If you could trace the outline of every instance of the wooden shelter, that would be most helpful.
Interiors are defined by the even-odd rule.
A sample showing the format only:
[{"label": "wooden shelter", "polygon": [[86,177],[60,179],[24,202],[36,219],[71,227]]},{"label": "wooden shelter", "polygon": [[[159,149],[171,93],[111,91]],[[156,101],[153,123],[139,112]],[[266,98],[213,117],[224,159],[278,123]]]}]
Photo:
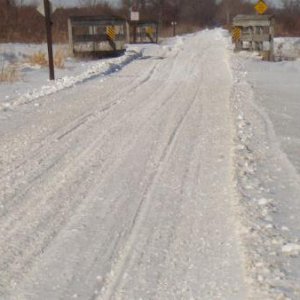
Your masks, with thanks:
[{"label": "wooden shelter", "polygon": [[70,50],[74,55],[87,53],[98,54],[116,54],[125,51],[125,45],[128,39],[127,34],[128,36],[127,24],[126,20],[118,17],[96,16],[75,16],[68,19],[69,44]]},{"label": "wooden shelter", "polygon": [[244,50],[253,51],[258,51],[262,53],[266,53],[269,60],[273,60],[274,42],[274,32],[275,20],[274,16],[270,15],[237,15],[233,20],[233,40],[235,44],[235,50],[238,51]]}]

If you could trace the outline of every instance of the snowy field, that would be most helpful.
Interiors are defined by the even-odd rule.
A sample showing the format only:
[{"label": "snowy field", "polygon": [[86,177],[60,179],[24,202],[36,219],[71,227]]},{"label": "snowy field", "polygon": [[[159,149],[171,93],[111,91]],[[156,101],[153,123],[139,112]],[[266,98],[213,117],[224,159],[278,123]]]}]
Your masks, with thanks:
[{"label": "snowy field", "polygon": [[57,80],[49,83],[47,69],[28,64],[27,57],[46,46],[0,44],[0,63],[18,65],[22,79],[12,83],[0,83],[0,267],[0,299],[109,299],[300,300],[300,292],[300,38],[278,38],[275,43],[277,62],[264,62],[249,53],[234,53],[227,32],[217,29],[165,40],[159,45],[129,46],[125,56],[96,61],[81,61],[67,57],[64,69],[57,70]]}]

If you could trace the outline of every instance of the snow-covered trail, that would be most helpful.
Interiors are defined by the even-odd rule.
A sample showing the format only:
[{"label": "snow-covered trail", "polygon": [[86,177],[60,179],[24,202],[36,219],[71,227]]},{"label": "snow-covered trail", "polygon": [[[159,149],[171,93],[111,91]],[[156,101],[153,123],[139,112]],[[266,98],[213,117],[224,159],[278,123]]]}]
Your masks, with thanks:
[{"label": "snow-covered trail", "polygon": [[32,102],[13,111],[3,112],[0,121],[0,197],[1,201],[0,214],[0,299],[142,299],[248,299],[243,270],[243,260],[236,231],[233,156],[233,126],[229,100],[232,83],[225,43],[220,30],[203,32],[180,39],[172,46],[150,46],[141,58],[131,63],[102,83],[97,77],[78,86]]}]

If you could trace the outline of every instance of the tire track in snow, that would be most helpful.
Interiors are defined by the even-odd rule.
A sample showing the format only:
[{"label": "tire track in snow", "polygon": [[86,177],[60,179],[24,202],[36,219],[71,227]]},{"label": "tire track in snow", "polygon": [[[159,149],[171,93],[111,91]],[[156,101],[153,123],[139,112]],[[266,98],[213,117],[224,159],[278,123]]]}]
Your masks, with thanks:
[{"label": "tire track in snow", "polygon": [[[39,232],[42,226],[43,231],[46,236],[41,247],[34,247],[38,249],[24,249],[24,251],[29,251],[29,256],[23,258],[24,263],[23,266],[30,266],[32,262],[32,258],[37,256],[44,252],[44,250],[57,235],[59,233],[59,229],[52,233],[52,226],[48,226],[53,224],[54,220],[56,220],[56,212],[60,211],[62,203],[59,203],[52,212],[52,218],[51,216],[44,220],[42,224],[38,224],[38,226],[34,230],[35,232]],[[119,160],[112,161],[114,162],[108,161],[100,168],[106,170],[105,177],[107,177],[109,172],[111,175],[118,167],[121,161]],[[128,153],[134,145],[130,139],[126,142],[124,147],[119,147],[119,151],[116,155],[116,157],[122,156],[120,154],[124,154],[124,148]],[[169,98],[168,96],[165,101],[156,109],[155,113],[151,115],[149,120],[156,116],[154,115],[159,112],[161,107],[167,104],[172,98],[177,91],[176,89]],[[139,131],[141,135],[143,132],[143,128],[147,125],[143,125]],[[20,228],[16,229],[17,233],[22,228],[22,224],[20,222]],[[101,173],[101,170],[99,170],[101,174],[100,179],[104,177],[104,173]],[[47,229],[46,231],[43,224],[47,224]],[[4,244],[9,244],[9,240],[6,240]],[[98,191],[97,188],[94,194],[95,196]],[[137,140],[139,136],[136,137],[136,142],[138,142]],[[9,253],[13,255],[14,251]],[[8,259],[5,264],[9,263]],[[18,256],[22,253],[18,252]],[[10,225],[13,226],[14,222]],[[50,234],[47,234],[49,230]],[[29,242],[31,237],[29,236]],[[118,241],[114,242],[118,244]],[[77,203],[74,204],[76,207]],[[128,149],[128,144],[130,146]],[[91,154],[89,152],[89,157]],[[23,269],[23,274],[25,271]],[[20,219],[17,220],[20,221]],[[62,226],[64,225],[60,224]]]},{"label": "tire track in snow", "polygon": [[[53,144],[71,132],[90,120],[95,117],[95,109],[89,109],[87,112],[74,119],[62,127],[56,129],[49,134],[37,142],[41,145],[36,149],[30,153],[28,155],[25,159],[18,163],[15,167],[11,169],[7,172],[1,175],[0,184],[3,180],[3,178],[16,172],[19,168],[27,163],[30,163],[31,160],[44,151],[53,146]],[[130,94],[134,92],[138,88],[142,85],[149,81],[155,72],[157,64],[151,68],[149,73],[145,77],[144,79],[140,80],[136,83],[136,79],[132,83],[133,87],[126,85],[125,88],[125,92],[123,89],[119,89],[117,95],[112,102],[105,104],[99,108],[96,112],[97,118],[102,113],[108,112],[110,110],[121,104],[127,99],[122,96],[125,94]],[[120,99],[124,98],[123,101]],[[140,79],[138,76],[137,79]]]},{"label": "tire track in snow", "polygon": [[[65,205],[59,201],[65,196],[70,195],[74,197],[76,201],[67,206],[76,218],[77,210],[77,205],[86,206],[81,201],[81,199],[75,194],[78,190],[79,194],[83,186],[77,187],[91,168],[91,163],[88,159],[78,160],[70,144],[68,145],[72,155],[70,165],[65,157],[49,170],[45,170],[44,175],[35,182],[34,186],[38,189],[40,183],[40,194],[42,197],[41,201],[49,202],[46,204],[51,204],[53,210],[47,212],[47,218],[43,220],[38,226],[33,228],[34,230],[39,232],[42,230],[45,236],[39,236],[37,241],[29,244],[31,248],[28,251],[27,259],[25,263],[28,269],[33,262],[35,261],[30,258],[40,256],[39,251],[44,251],[52,241],[59,233],[64,224],[69,221],[70,214],[63,218],[56,216]],[[110,153],[106,158],[103,165],[101,161],[97,167],[96,174],[92,176],[93,184],[89,184],[88,182],[82,183],[86,189],[92,188],[92,193],[84,200],[91,201],[93,196],[99,196],[100,188],[96,186],[101,184],[102,179],[107,183],[115,171],[124,164],[126,164],[125,158],[128,154],[141,140],[141,135],[145,134],[146,130],[144,129],[153,128],[148,125],[152,125],[150,122],[161,109],[164,105],[168,105],[167,108],[171,108],[171,114],[173,106],[176,108],[174,98],[174,94],[178,93],[178,85],[174,83],[174,79],[171,85],[167,86],[164,91],[163,85],[159,86],[159,91],[154,90],[154,95],[149,93],[149,88],[140,95],[146,98],[138,99],[144,101],[137,102],[135,107],[131,111],[127,110],[127,114],[123,120],[129,119],[134,120],[133,116],[135,113],[142,112],[145,119],[136,123],[136,128],[133,128],[133,132],[129,132],[130,136],[121,136],[122,140],[120,144],[118,140],[117,145],[110,144],[110,148],[114,155]],[[155,157],[155,162],[160,161],[159,165],[160,165],[162,171],[166,161],[171,153],[178,136],[186,119],[183,115],[182,119],[181,118],[183,111],[179,110],[170,118],[172,124],[176,125],[181,120],[181,122],[174,130],[173,126],[168,126],[165,133],[166,139],[161,146]],[[145,182],[146,184],[141,191],[140,195],[144,195],[144,202],[139,205],[138,211],[133,219],[131,217],[127,219],[128,223],[135,222],[131,226],[131,235],[135,232],[139,233],[139,224],[144,222],[144,220],[141,216],[145,210],[145,205],[147,205],[147,198],[152,196],[145,194],[147,192],[151,194],[151,188],[153,191],[153,185],[159,176],[154,174],[157,170],[157,168],[153,174],[153,167],[149,169],[152,173],[148,174]],[[70,173],[67,181],[68,187],[64,186],[59,181],[60,177],[52,179],[56,174],[67,169],[71,165]],[[67,137],[75,140],[78,139],[86,134],[86,124],[71,132]],[[47,174],[51,183],[57,183],[62,185],[58,190],[53,191],[53,193],[48,193],[45,185],[47,182]],[[116,237],[111,242],[108,237],[111,253],[108,254],[110,258],[116,257],[112,248],[121,245],[122,241],[119,241]],[[96,126],[97,120],[93,118],[88,125],[93,126],[92,138],[99,138],[96,133],[97,129],[101,129],[101,126]],[[120,122],[119,125],[106,134],[108,138],[116,136],[116,131],[124,125]],[[91,149],[86,152],[86,156],[90,156],[92,160],[97,159],[96,153],[96,149]],[[94,146],[100,151],[102,151],[103,141],[99,141]],[[116,222],[116,224],[112,224],[113,229],[123,230],[118,226],[122,226]],[[170,87],[174,88],[176,85],[177,89],[167,95],[166,90],[170,91]],[[116,200],[113,204],[119,211],[119,205]],[[162,93],[164,97],[160,97],[157,102],[156,96]],[[135,202],[139,202],[140,197],[136,197]],[[155,102],[155,105],[148,104],[148,102]],[[174,61],[170,61],[169,67],[172,63],[174,67]],[[138,110],[143,106],[147,105],[144,109]],[[111,114],[115,113],[115,110],[110,110]],[[183,108],[189,104],[185,102]],[[168,113],[168,109],[164,109],[165,113]],[[82,166],[75,166],[81,162]],[[34,206],[34,210],[39,213],[39,212]],[[171,107],[170,103],[171,99],[173,103]],[[169,144],[164,148],[166,142]],[[191,68],[187,68],[188,72],[189,72]],[[22,263],[22,261],[17,261],[17,263]],[[118,124],[115,121],[113,125]],[[166,66],[163,62],[161,65]],[[163,73],[167,75],[167,71]],[[115,116],[114,120],[118,120]],[[62,239],[60,235],[60,239],[62,243]],[[153,96],[148,98],[148,95]],[[134,210],[131,215],[134,215]],[[62,296],[62,299],[67,298]],[[184,69],[187,65],[185,63]],[[159,127],[157,131],[159,134]],[[64,137],[61,142],[65,140]],[[179,101],[183,103],[185,101]],[[28,236],[30,237],[30,231]],[[118,217],[117,213],[115,216]],[[161,103],[165,99],[166,100]]]},{"label": "tire track in snow", "polygon": [[[23,226],[22,220],[27,218],[26,211],[30,210],[32,215],[36,214],[33,209],[28,207],[29,203],[20,211],[20,207],[15,207],[15,215],[19,216],[17,221],[13,219],[0,229],[13,239],[13,234],[18,232]],[[77,157],[77,161],[83,164],[84,158],[90,157],[99,150],[98,143],[103,140],[105,136],[101,135],[83,152]],[[177,91],[177,89],[171,92],[173,93],[171,95],[167,95],[166,100],[161,103],[158,107],[154,107],[156,111],[149,116],[152,118],[159,112],[161,108],[169,102]],[[129,112],[119,119],[117,124],[114,124],[113,128],[117,129],[119,125],[127,119],[130,119],[129,115],[134,113],[137,108],[135,105]],[[104,169],[106,173],[116,169],[118,164],[117,160],[113,165],[109,159],[106,164],[103,165],[100,171]],[[22,257],[25,262],[25,266],[29,264],[32,257],[39,255],[41,250],[37,247],[39,249],[31,251],[29,248],[29,258]],[[46,222],[51,233],[52,227],[48,225],[53,223],[52,217],[48,217],[42,224],[37,224],[34,230],[35,232],[39,232],[39,227],[42,226]],[[75,174],[77,169],[77,163],[71,160],[71,162],[63,169],[69,169],[70,173]],[[42,249],[46,248],[51,241],[58,233],[58,231],[50,234],[49,237],[44,240]],[[128,139],[124,147],[120,147],[118,153],[121,154],[125,148],[129,152],[128,145],[132,145],[132,140]],[[55,185],[58,190],[63,185],[60,181],[60,176],[54,180],[56,181]],[[62,204],[60,204],[51,212],[55,220],[55,213],[60,210]],[[112,134],[112,127],[105,131],[107,136]],[[156,95],[160,93],[160,88],[150,97],[155,99]],[[46,181],[49,176],[49,171],[43,175]],[[43,197],[46,200],[51,196],[46,193]],[[12,241],[6,239],[4,244],[8,244]],[[25,194],[20,195],[20,200],[24,198]],[[138,106],[142,107],[145,103],[141,102]],[[27,189],[35,187],[34,183]],[[138,132],[142,132],[143,125]],[[47,237],[47,231],[44,230],[44,233]],[[161,89],[165,89],[163,83]],[[32,243],[31,237],[28,242]],[[41,181],[42,177],[36,179]],[[28,249],[24,249],[21,251],[27,251]],[[149,99],[145,99],[145,101],[149,101]],[[105,174],[101,173],[102,177]]]},{"label": "tire track in snow", "polygon": [[145,218],[150,204],[150,199],[153,187],[154,187],[157,180],[163,170],[163,166],[166,160],[170,155],[172,153],[174,144],[186,117],[193,106],[197,98],[198,93],[200,88],[198,88],[196,94],[192,98],[191,102],[186,109],[175,127],[171,133],[167,143],[163,151],[159,160],[158,167],[152,175],[150,179],[149,184],[144,193],[134,216],[131,227],[129,231],[129,236],[123,251],[119,255],[117,262],[113,266],[111,271],[112,277],[108,279],[108,286],[104,288],[103,294],[96,300],[110,300],[114,292],[121,282],[123,274],[126,268],[126,264],[128,263],[129,257],[135,243],[139,230],[143,224]]},{"label": "tire track in snow", "polygon": [[[111,134],[112,131],[118,128],[118,126],[128,118],[129,114],[136,110],[136,105],[133,108],[119,119],[118,122],[106,130],[105,130],[103,134],[98,137],[97,139],[92,142],[89,147],[84,150],[81,154],[76,157],[76,161],[81,162],[88,158],[91,155],[87,155],[91,149],[97,149],[96,145],[99,141],[104,140],[107,136]],[[47,176],[47,172],[56,166],[56,164],[60,162],[67,153],[68,155],[69,148],[62,152],[64,153],[59,153],[58,155],[54,155],[54,163],[52,163],[50,159],[50,165],[46,165],[44,169],[32,179],[25,183],[27,184],[29,181],[29,184],[19,197],[24,197],[29,189],[34,186],[36,181],[41,179],[43,175]],[[37,158],[37,160],[46,160],[50,154],[42,152]],[[72,159],[71,162],[64,169],[70,169],[74,163]],[[151,98],[155,98],[156,95],[160,93],[160,90],[157,90],[152,96]],[[10,205],[14,204],[13,198],[9,198],[8,201]],[[157,113],[161,107],[165,105],[167,101],[165,101],[158,107]],[[28,161],[29,169],[33,161]],[[177,91],[177,90],[172,93],[171,98]],[[7,227],[11,228],[12,224]],[[144,104],[140,104],[141,107]],[[97,121],[95,119],[95,124]]]},{"label": "tire track in snow", "polygon": [[[100,121],[103,122],[106,117],[107,119],[107,114],[103,116],[102,113],[104,112],[108,113],[110,110],[128,100],[125,96],[123,101],[119,101],[121,96],[115,101],[104,106],[95,112],[95,110],[91,110],[83,116],[81,116],[74,121],[70,122],[65,126],[56,130],[49,135],[42,141],[42,145],[31,153],[20,163],[2,176],[0,182],[0,186],[4,187],[1,191],[5,191],[5,186],[8,186],[12,179],[12,175],[17,173],[20,170],[27,175],[24,176],[29,176],[31,175],[33,161],[38,161],[40,172],[30,179],[30,177],[24,182],[24,177],[22,177],[22,182],[27,186],[23,188],[22,197],[25,195],[28,190],[34,185],[35,181],[61,161],[62,156],[67,155],[72,145],[65,144],[66,148],[57,153],[50,150],[53,149],[53,145],[57,145],[57,143],[69,134],[76,134],[76,130],[80,129],[84,125],[87,127],[99,122],[99,115],[101,117]],[[119,95],[129,94],[136,90],[142,81],[144,85],[152,77],[156,69],[156,65],[154,65],[146,77],[140,81],[131,88],[119,92]],[[10,206],[14,204],[13,198],[8,198],[6,202],[2,202],[3,205],[9,202]],[[115,125],[118,126],[124,119],[125,121],[127,115],[126,115]],[[44,164],[40,169],[42,163],[47,161],[51,164]],[[1,211],[0,218],[5,212],[6,211]],[[134,110],[135,106],[131,109]],[[54,163],[50,162],[54,160]],[[21,188],[19,185],[19,191]]]}]

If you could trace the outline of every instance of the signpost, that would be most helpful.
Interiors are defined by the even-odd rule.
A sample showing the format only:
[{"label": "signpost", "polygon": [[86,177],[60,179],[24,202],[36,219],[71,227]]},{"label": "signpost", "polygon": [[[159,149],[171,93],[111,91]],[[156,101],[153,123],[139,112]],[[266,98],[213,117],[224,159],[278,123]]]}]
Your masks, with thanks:
[{"label": "signpost", "polygon": [[140,20],[140,16],[138,11],[131,11],[130,17],[131,21],[139,21]]},{"label": "signpost", "polygon": [[[45,6],[43,1],[37,8],[37,10],[41,15],[45,17]],[[55,11],[57,9],[49,0],[48,3],[49,1],[50,11],[51,16]]]},{"label": "signpost", "polygon": [[130,19],[133,25],[133,43],[136,43],[137,37],[137,28],[136,24],[140,19],[139,11],[133,11],[133,9],[130,13]]},{"label": "signpost", "polygon": [[51,15],[55,10],[54,6],[52,4],[49,0],[43,0],[43,4],[40,5],[37,9],[45,18],[45,22],[47,38],[48,55],[49,69],[49,76],[50,80],[54,80],[55,79],[54,70],[53,49],[52,44],[52,38],[51,25],[52,27]]}]

